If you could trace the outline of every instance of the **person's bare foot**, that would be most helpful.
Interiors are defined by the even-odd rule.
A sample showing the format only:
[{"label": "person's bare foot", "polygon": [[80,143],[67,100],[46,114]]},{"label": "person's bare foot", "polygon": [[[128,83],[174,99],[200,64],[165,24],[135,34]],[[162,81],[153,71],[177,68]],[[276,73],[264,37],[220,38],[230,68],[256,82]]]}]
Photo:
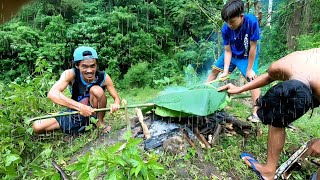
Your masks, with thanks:
[{"label": "person's bare foot", "polygon": [[270,169],[263,165],[259,163],[255,160],[248,156],[246,156],[242,158],[245,163],[251,168],[254,169],[252,166],[253,163],[253,167],[254,165],[256,170],[259,174],[260,172],[261,177],[266,180],[274,180],[275,172],[275,171],[270,170]]},{"label": "person's bare foot", "polygon": [[96,126],[100,129],[101,129],[101,132],[104,133],[109,133],[111,131],[112,127],[110,125],[106,125],[102,122],[97,122]]}]

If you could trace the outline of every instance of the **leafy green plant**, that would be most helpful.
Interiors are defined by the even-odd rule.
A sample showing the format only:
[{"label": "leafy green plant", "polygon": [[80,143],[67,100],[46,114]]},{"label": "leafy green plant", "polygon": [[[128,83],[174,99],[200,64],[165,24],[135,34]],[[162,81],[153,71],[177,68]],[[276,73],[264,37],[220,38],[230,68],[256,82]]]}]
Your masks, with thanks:
[{"label": "leafy green plant", "polygon": [[168,86],[172,81],[173,80],[167,77],[163,77],[163,79],[157,80],[153,80],[153,82],[156,86],[160,87],[164,86]]},{"label": "leafy green plant", "polygon": [[304,50],[312,48],[319,48],[320,46],[320,30],[318,34],[308,34],[302,35],[298,37],[298,46],[299,50]]},{"label": "leafy green plant", "polygon": [[158,158],[156,154],[143,154],[138,146],[141,143],[142,139],[131,138],[130,139],[131,135],[128,131],[124,136],[125,142],[123,143],[119,142],[114,145],[94,151],[92,155],[88,153],[85,156],[78,158],[78,162],[75,163],[68,166],[66,169],[70,171],[77,171],[79,179],[95,179],[99,176],[104,176],[104,179],[156,179],[157,175],[158,175],[164,172],[164,167],[157,162]]},{"label": "leafy green plant", "polygon": [[142,62],[132,66],[124,76],[124,78],[123,82],[125,87],[145,87],[151,85],[152,80],[151,76],[152,78],[149,68],[149,63],[145,62]]}]

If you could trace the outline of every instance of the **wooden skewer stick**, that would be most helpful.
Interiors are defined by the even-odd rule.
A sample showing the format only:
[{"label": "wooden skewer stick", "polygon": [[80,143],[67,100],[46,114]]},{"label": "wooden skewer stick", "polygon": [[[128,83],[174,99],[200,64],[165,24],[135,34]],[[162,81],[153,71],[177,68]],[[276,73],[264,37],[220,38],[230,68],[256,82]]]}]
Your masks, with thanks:
[{"label": "wooden skewer stick", "polygon": [[136,108],[135,110],[137,114],[138,119],[142,127],[144,135],[145,135],[146,139],[149,139],[151,137],[150,134],[150,133],[147,126],[144,122],[143,120],[143,116],[142,112],[140,108]]}]

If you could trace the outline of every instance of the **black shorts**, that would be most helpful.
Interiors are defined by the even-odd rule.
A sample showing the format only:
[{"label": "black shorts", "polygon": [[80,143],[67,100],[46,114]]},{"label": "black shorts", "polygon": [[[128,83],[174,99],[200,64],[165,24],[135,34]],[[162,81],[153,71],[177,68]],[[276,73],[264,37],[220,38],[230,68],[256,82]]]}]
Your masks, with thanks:
[{"label": "black shorts", "polygon": [[[95,115],[88,117],[83,116],[79,114],[75,114],[73,115],[61,116],[56,118],[60,126],[60,129],[65,133],[75,135],[73,134],[78,134],[84,132],[86,126],[90,125],[91,124],[90,117],[92,117],[96,118],[96,115]],[[66,110],[62,112],[72,112],[75,110],[69,109]]]},{"label": "black shorts", "polygon": [[310,109],[312,109],[319,104],[318,100],[313,98],[314,97],[310,88],[302,82],[297,80],[287,80],[276,85],[269,89],[265,95],[261,97],[257,100],[257,105],[258,107],[257,114],[263,124],[271,125],[275,127],[287,127],[291,123],[299,118],[303,115]]}]

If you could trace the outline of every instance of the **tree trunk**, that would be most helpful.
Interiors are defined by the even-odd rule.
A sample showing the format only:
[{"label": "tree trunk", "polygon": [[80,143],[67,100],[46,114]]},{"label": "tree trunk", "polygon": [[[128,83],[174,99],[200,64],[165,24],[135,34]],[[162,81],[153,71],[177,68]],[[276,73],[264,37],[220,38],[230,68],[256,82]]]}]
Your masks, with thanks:
[{"label": "tree trunk", "polygon": [[248,12],[249,14],[250,6],[250,0],[246,0],[246,4],[245,5],[247,14]]},{"label": "tree trunk", "polygon": [[288,24],[287,37],[287,45],[289,49],[294,50],[295,50],[296,46],[296,38],[300,33],[301,28],[302,30],[301,24],[303,13],[303,2],[299,0],[294,4],[294,8],[293,12],[291,16],[291,19]]},{"label": "tree trunk", "polygon": [[254,13],[258,20],[259,26],[261,26],[262,14],[262,5],[261,0],[256,0],[254,3]]},{"label": "tree trunk", "polygon": [[269,0],[268,13],[267,20],[267,24],[265,25],[270,26],[271,26],[272,14],[272,8],[273,0]]},{"label": "tree trunk", "polygon": [[301,11],[303,11],[302,22],[303,23],[300,23],[304,25],[301,25],[301,30],[302,33],[308,33],[310,29],[311,22],[312,16],[312,9],[311,11],[312,3],[311,4],[310,0],[304,0],[303,10]]},{"label": "tree trunk", "polygon": [[288,48],[292,50],[296,50],[297,41],[297,37],[302,34],[307,33],[309,32],[311,24],[311,19],[312,15],[311,14],[312,12],[311,7],[313,6],[312,1],[308,0],[296,0],[293,7],[294,8],[290,17],[290,19],[287,25],[288,28],[286,33],[287,39],[287,44]]}]

